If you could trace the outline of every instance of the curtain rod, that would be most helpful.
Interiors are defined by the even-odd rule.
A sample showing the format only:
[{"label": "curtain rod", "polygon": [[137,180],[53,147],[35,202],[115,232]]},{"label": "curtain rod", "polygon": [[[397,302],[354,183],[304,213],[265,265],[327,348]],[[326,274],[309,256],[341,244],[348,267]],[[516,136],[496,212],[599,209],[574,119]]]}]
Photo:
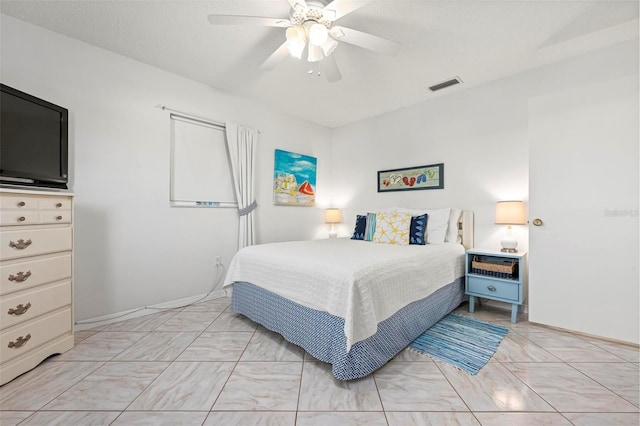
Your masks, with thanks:
[{"label": "curtain rod", "polygon": [[[164,111],[168,111],[182,116],[195,121],[199,121],[203,123],[224,129],[226,129],[226,124],[219,122],[206,118],[181,111],[170,108],[164,105],[159,104],[155,107]],[[259,129],[258,132],[260,134],[262,133]]]},{"label": "curtain rod", "polygon": [[227,129],[225,124],[202,117],[191,114],[181,111],[170,108],[163,105],[156,105],[156,108],[162,109],[164,111],[168,111],[192,120],[197,121],[210,125],[224,129]]}]

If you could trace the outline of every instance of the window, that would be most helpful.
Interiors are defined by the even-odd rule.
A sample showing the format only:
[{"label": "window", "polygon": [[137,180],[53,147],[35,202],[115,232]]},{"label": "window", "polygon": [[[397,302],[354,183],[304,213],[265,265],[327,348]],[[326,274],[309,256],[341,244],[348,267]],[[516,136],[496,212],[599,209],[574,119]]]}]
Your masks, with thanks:
[{"label": "window", "polygon": [[170,190],[171,206],[184,207],[237,207],[228,152],[225,139],[225,126],[201,120],[182,116],[172,113],[170,117],[171,125],[171,186]]}]

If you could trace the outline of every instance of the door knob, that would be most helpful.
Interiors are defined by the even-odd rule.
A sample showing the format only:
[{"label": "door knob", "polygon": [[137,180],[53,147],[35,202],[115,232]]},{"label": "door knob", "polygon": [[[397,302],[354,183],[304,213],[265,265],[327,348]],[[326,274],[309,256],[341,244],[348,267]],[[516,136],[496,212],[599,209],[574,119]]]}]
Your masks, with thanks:
[{"label": "door knob", "polygon": [[534,226],[540,226],[544,223],[543,222],[541,219],[537,218],[535,218],[532,222]]}]

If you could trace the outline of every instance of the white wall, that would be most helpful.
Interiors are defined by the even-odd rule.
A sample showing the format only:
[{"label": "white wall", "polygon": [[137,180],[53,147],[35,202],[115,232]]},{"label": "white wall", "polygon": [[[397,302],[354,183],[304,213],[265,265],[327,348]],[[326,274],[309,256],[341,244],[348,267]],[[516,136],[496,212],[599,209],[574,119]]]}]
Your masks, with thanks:
[{"label": "white wall", "polygon": [[[6,16],[1,14],[1,81],[5,84],[68,108],[70,113],[70,188],[75,194],[75,320],[98,317],[139,307],[207,293],[214,284],[214,257],[220,255],[227,266],[237,247],[237,211],[230,209],[169,208],[169,115],[154,107],[160,104],[218,121],[231,121],[260,129],[257,171],[258,208],[257,213],[258,242],[313,238],[326,232],[321,207],[326,206],[330,160],[330,130],[271,110],[261,105],[230,95],[195,82]],[[271,190],[275,147],[318,157],[318,208],[273,206]]]},{"label": "white wall", "polygon": [[[439,98],[335,130],[333,136],[333,193],[339,206],[348,206],[343,232],[351,232],[355,213],[392,206],[415,207],[457,207],[475,212],[475,244],[479,247],[499,247],[504,229],[493,225],[496,200],[527,200],[528,176],[528,158],[526,100],[523,88],[515,87],[508,82],[482,86]],[[407,191],[377,193],[377,171],[391,169],[424,165],[444,162],[444,189]],[[513,227],[521,248],[527,248],[526,227]]]}]

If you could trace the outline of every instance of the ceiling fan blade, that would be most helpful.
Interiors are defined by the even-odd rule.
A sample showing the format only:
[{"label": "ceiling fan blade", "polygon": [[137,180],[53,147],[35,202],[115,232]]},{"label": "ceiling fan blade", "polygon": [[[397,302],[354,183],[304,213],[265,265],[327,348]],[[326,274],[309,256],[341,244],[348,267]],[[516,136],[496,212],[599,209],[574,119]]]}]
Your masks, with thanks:
[{"label": "ceiling fan blade", "polygon": [[[358,9],[371,2],[373,0],[334,0],[326,6],[323,10],[323,19],[326,19],[330,21],[334,21]],[[296,0],[289,0],[294,1]]]},{"label": "ceiling fan blade", "polygon": [[305,0],[289,0],[290,6],[291,4],[292,9],[299,13],[301,13],[308,8]]},{"label": "ceiling fan blade", "polygon": [[339,26],[333,26],[330,31],[333,38],[339,41],[347,43],[370,50],[377,53],[393,56],[397,54],[401,48],[401,44],[393,41],[376,36],[356,30]]},{"label": "ceiling fan blade", "polygon": [[335,82],[341,80],[342,76],[339,69],[335,59],[333,55],[330,55],[320,62],[321,67],[324,74],[328,82]]},{"label": "ceiling fan blade", "polygon": [[268,71],[274,69],[278,65],[289,55],[289,51],[287,47],[287,42],[285,42],[277,49],[264,61],[260,67],[260,69],[264,71]]},{"label": "ceiling fan blade", "polygon": [[215,15],[213,14],[208,16],[209,22],[214,25],[252,25],[257,26],[278,27],[285,28],[293,25],[288,19],[262,17],[230,15]]}]

